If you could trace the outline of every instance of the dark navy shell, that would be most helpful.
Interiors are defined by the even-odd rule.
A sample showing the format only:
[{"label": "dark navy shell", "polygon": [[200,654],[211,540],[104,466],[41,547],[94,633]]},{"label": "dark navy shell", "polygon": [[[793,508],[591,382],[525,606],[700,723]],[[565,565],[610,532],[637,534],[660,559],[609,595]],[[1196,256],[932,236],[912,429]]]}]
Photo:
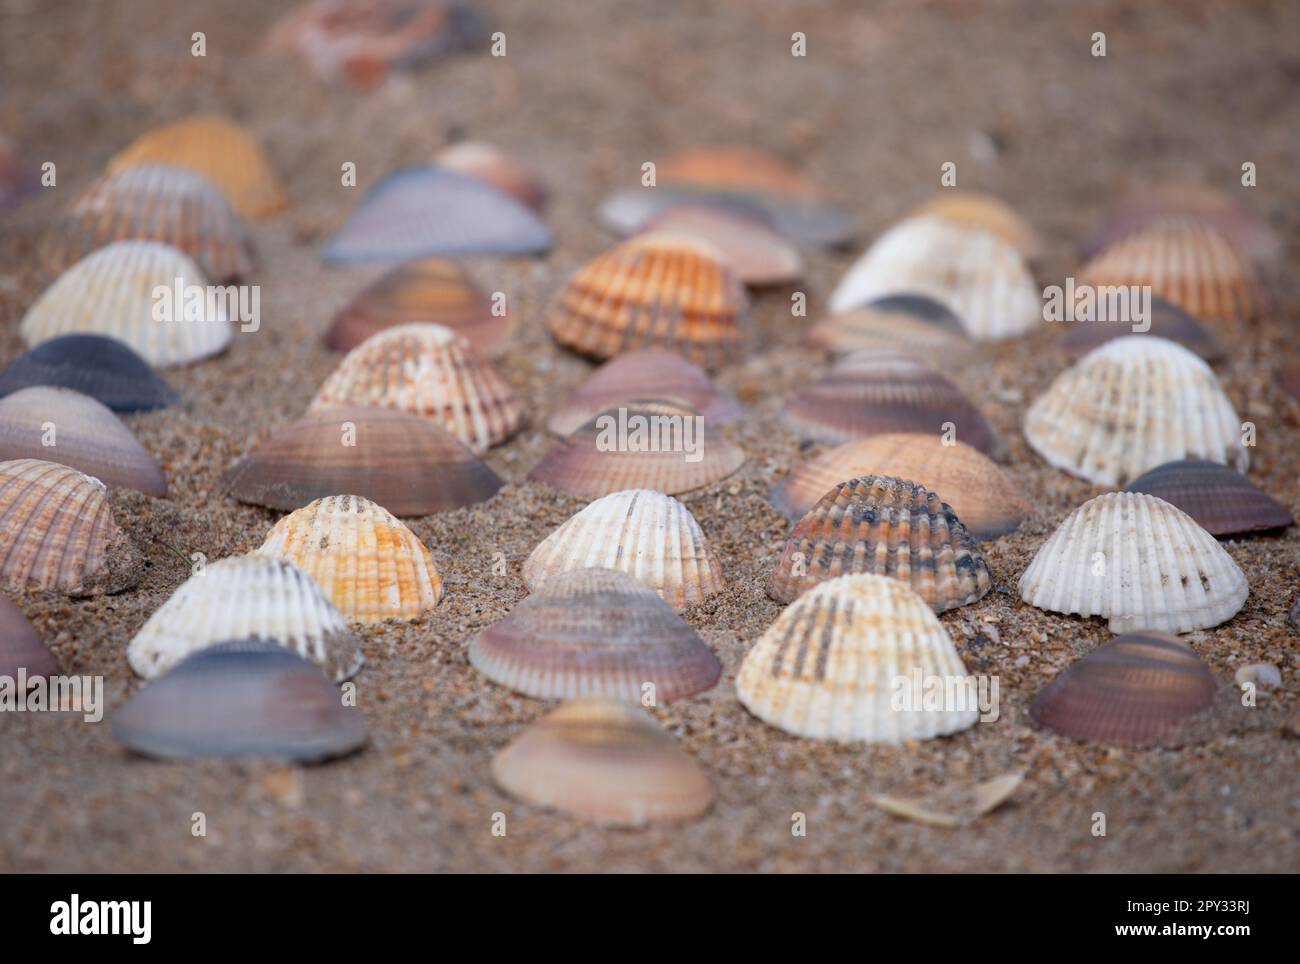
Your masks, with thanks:
[{"label": "dark navy shell", "polygon": [[179,396],[133,349],[118,340],[100,335],[74,334],[54,338],[37,345],[0,372],[0,397],[31,386],[53,386],[69,388],[92,397],[116,412],[146,411],[166,407],[176,402]]}]

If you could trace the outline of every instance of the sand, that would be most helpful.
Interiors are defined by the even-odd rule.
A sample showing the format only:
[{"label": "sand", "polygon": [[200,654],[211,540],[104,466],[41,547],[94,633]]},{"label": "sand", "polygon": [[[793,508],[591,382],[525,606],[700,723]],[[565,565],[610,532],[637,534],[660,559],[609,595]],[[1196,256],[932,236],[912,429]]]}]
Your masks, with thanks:
[{"label": "sand", "polygon": [[[1026,707],[1047,680],[1109,636],[1103,624],[1025,607],[1013,589],[1033,552],[1064,514],[1100,490],[1046,467],[1018,430],[1025,406],[1066,365],[1054,327],[989,350],[989,364],[951,371],[1009,443],[1008,470],[1041,510],[1019,533],[986,546],[995,591],[942,617],[971,668],[1001,678],[1002,718],[948,739],[899,748],[831,745],[794,739],[759,723],[737,703],[733,681],[745,649],[780,612],[761,588],[789,526],[766,502],[767,489],[808,453],[775,419],[782,398],[826,367],[823,357],[796,346],[855,252],[807,252],[808,319],[790,318],[790,287],[756,298],[756,349],[720,377],[754,407],[734,436],[750,457],[738,475],[685,496],[727,569],[728,591],[687,614],[725,665],[716,689],[655,713],[716,780],[717,803],[699,822],[611,832],[507,799],[489,780],[490,757],[547,706],[490,684],[467,665],[464,644],[524,596],[519,567],[532,547],[582,503],[521,479],[549,445],[541,417],[591,370],[547,338],[541,309],[570,271],[612,243],[594,216],[605,192],[635,183],[642,163],[700,143],[753,143],[793,158],[860,221],[864,242],[937,188],[941,163],[956,161],[960,184],[1007,197],[1048,239],[1039,282],[1057,283],[1076,266],[1076,245],[1111,199],[1164,178],[1200,180],[1232,191],[1244,160],[1257,164],[1260,185],[1245,198],[1282,230],[1294,265],[1300,185],[1293,166],[1300,110],[1295,4],[1000,5],[808,3],[799,11],[749,3],[485,3],[509,41],[507,57],[460,56],[365,92],[318,83],[297,61],[259,59],[256,47],[281,5],[222,1],[188,12],[164,2],[3,2],[0,6],[0,123],[35,161],[56,160],[59,184],[0,223],[0,359],[19,355],[18,319],[47,282],[32,259],[39,232],[126,142],[155,124],[198,110],[231,114],[259,135],[288,185],[292,206],[281,218],[254,226],[264,325],[214,361],[165,373],[184,398],[175,408],[126,419],[168,473],[168,499],[116,493],[113,504],[151,564],[138,590],[88,601],[32,592],[16,596],[69,672],[105,674],[110,712],[140,685],[125,664],[126,642],[189,572],[172,550],[215,558],[255,548],[278,516],[222,497],[218,474],[260,437],[300,413],[337,359],[319,341],[334,312],[382,268],[325,268],[317,251],[371,183],[400,164],[419,163],[456,134],[492,141],[536,167],[551,186],[556,249],[546,258],[469,262],[486,289],[506,291],[520,326],[499,370],[527,399],[533,422],[487,460],[509,483],[490,503],[410,522],[444,571],[448,596],[427,619],[368,631],[359,694],[373,742],[361,755],[306,770],[264,762],[159,763],[129,756],[101,725],[52,714],[0,718],[0,870],[36,871],[1294,871],[1299,864],[1297,750],[1279,729],[1298,703],[1296,643],[1284,620],[1296,591],[1297,531],[1223,543],[1250,578],[1250,601],[1228,625],[1186,636],[1225,685],[1221,705],[1202,726],[1159,749],[1126,750],[1076,744],[1034,726]],[[1276,367],[1297,357],[1295,273],[1277,271],[1274,305],[1256,325],[1229,335],[1230,357],[1217,368],[1238,411],[1259,427],[1251,478],[1296,510],[1300,409],[1272,386]],[[926,794],[1016,770],[1026,779],[1005,806],[959,831],[920,826],[876,809],[873,794]],[[1236,667],[1261,660],[1280,667],[1284,685],[1244,710],[1230,687]],[[190,57],[192,31],[207,31],[208,58]],[[343,162],[357,163],[360,188],[340,187]],[[1108,57],[1089,56],[1092,32],[1107,32]],[[789,56],[794,30],[808,34],[808,57]],[[207,837],[191,835],[194,813],[206,815]],[[491,835],[494,813],[506,814],[507,836]],[[807,836],[791,835],[794,813],[806,814]],[[1107,836],[1092,835],[1096,812],[1106,813]],[[506,578],[492,573],[498,551],[510,562]]]}]

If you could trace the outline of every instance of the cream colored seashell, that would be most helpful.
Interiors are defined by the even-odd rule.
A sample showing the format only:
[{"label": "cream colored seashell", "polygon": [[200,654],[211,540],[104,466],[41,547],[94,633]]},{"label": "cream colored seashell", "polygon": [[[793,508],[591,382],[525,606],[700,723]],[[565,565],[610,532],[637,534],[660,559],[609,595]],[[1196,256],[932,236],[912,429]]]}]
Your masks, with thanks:
[{"label": "cream colored seashell", "polygon": [[1038,551],[1018,583],[1022,598],[1035,607],[1056,612],[1108,617],[1110,630],[1117,633],[1149,630],[1179,633],[1216,626],[1240,611],[1248,596],[1248,579],[1216,539],[1180,510],[1158,498],[1140,493],[1118,492],[1096,497],[1072,512]]},{"label": "cream colored seashell", "polygon": [[1171,341],[1147,335],[1128,335],[1103,344],[1060,375],[1028,409],[1023,429],[1031,446],[1052,465],[1100,485],[1118,486],[1163,463],[1186,458],[1200,458],[1231,466],[1244,473],[1249,463],[1249,452],[1241,443],[1241,421],[1208,365],[1193,353]]},{"label": "cream colored seashell", "polygon": [[933,298],[956,314],[972,339],[997,340],[1023,335],[1034,329],[1042,319],[1042,296],[1022,256],[1011,244],[990,232],[966,226],[933,214],[906,219],[885,232],[849,269],[831,296],[831,312],[845,312],[885,295],[912,294]]},{"label": "cream colored seashell", "polygon": [[380,505],[352,494],[318,499],[279,520],[256,553],[289,560],[316,580],[348,622],[370,624],[390,619],[413,619],[435,607],[443,595],[442,578],[426,547],[411,530]]},{"label": "cream colored seashell", "polygon": [[[800,596],[753,645],[743,661],[736,683],[738,696],[749,711],[768,724],[800,737],[895,744],[950,734],[973,726],[979,717],[973,683],[949,635],[925,601],[904,583],[884,576],[857,574],[827,580]],[[925,690],[950,691],[961,696],[962,702],[944,700],[944,706],[926,707]]]},{"label": "cream colored seashell", "polygon": [[577,569],[599,567],[623,571],[650,586],[678,612],[722,591],[724,584],[722,569],[692,513],[676,498],[648,490],[625,490],[597,499],[556,529],[536,547],[524,564],[523,577],[530,590],[536,589],[550,576]]},{"label": "cream colored seashell", "polygon": [[128,660],[135,673],[151,679],[171,669],[191,654],[222,641],[252,637],[277,642],[322,667],[337,682],[354,675],[363,663],[360,641],[314,579],[292,563],[255,554],[219,559],[196,572],[152,615],[128,645]]},{"label": "cream colored seashell", "polygon": [[[170,246],[148,241],[118,241],[89,254],[62,274],[30,307],[19,326],[25,342],[31,347],[61,335],[85,333],[112,337],[126,343],[153,366],[184,365],[222,352],[232,339],[233,326],[227,315],[225,296],[209,298],[208,280],[190,258]],[[165,289],[168,295],[155,298],[156,289]],[[178,278],[182,291],[179,303],[176,296]],[[196,292],[203,294],[201,306]]]}]

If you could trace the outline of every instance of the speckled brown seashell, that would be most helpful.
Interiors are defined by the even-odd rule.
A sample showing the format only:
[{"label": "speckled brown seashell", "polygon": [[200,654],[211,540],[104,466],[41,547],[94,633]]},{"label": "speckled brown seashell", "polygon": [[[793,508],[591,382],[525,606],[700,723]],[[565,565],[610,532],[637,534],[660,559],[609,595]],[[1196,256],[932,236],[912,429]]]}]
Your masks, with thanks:
[{"label": "speckled brown seashell", "polygon": [[1035,698],[1029,713],[1040,724],[1071,739],[1110,744],[1141,745],[1153,743],[1174,730],[1180,723],[1211,706],[1216,687],[1215,678],[1192,649],[1177,638],[1153,632],[1138,632],[1115,637],[1066,669]]},{"label": "speckled brown seashell", "polygon": [[745,284],[752,286],[776,285],[798,280],[803,270],[802,257],[795,246],[772,227],[765,219],[741,213],[724,205],[701,202],[685,202],[668,207],[650,217],[642,231],[683,237],[709,245],[719,251]]},{"label": "speckled brown seashell", "polygon": [[1144,473],[1126,486],[1124,491],[1144,493],[1155,496],[1183,511],[1205,530],[1217,536],[1264,531],[1285,528],[1294,521],[1288,508],[1257,487],[1245,476],[1222,464],[1200,459],[1186,459],[1165,463]]},{"label": "speckled brown seashell", "polygon": [[[805,337],[805,344],[841,356],[862,350],[895,351],[922,362],[937,358],[964,363],[981,361],[982,353],[978,345],[967,337],[958,324],[956,328],[920,317],[910,303],[929,299],[906,298],[902,299],[886,299],[833,315],[813,325]],[[956,317],[936,302],[929,302],[943,316]]]},{"label": "speckled brown seashell", "polygon": [[[1222,344],[1208,328],[1181,308],[1161,298],[1152,296],[1149,329],[1142,334],[1163,338],[1181,345],[1208,362],[1214,362],[1226,357],[1226,352]],[[1069,323],[1060,342],[1063,349],[1073,358],[1079,358],[1108,341],[1134,333],[1134,321],[1094,321]]]},{"label": "speckled brown seashell", "polygon": [[539,212],[545,208],[548,197],[548,191],[540,178],[491,144],[474,141],[461,141],[450,145],[438,152],[433,158],[434,164],[479,179]]},{"label": "speckled brown seashell", "polygon": [[43,643],[36,629],[23,613],[7,596],[0,594],[0,676],[16,680],[20,671],[29,678],[38,676],[45,677],[57,671],[57,663],[52,654]]},{"label": "speckled brown seashell", "polygon": [[946,189],[911,210],[907,216],[933,214],[966,226],[978,228],[998,236],[1016,248],[1024,258],[1032,260],[1041,256],[1043,249],[1042,240],[1027,221],[1005,202],[994,196],[980,192],[952,189]]}]

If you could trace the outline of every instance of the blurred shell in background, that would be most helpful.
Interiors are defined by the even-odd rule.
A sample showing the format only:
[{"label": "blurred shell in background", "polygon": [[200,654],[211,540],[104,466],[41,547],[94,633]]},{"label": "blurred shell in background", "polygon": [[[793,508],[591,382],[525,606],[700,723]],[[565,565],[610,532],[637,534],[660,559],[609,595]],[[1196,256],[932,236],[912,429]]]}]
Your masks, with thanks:
[{"label": "blurred shell in background", "polygon": [[983,230],[995,235],[1010,244],[1027,260],[1035,260],[1043,254],[1043,242],[1031,225],[1008,204],[995,196],[975,191],[945,189],[911,210],[907,216],[937,215],[958,224]]},{"label": "blurred shell in background", "polygon": [[446,146],[434,156],[433,163],[437,166],[479,179],[537,212],[544,210],[549,193],[539,177],[491,144],[475,141],[461,141]]},{"label": "blurred shell in background", "polygon": [[953,365],[978,364],[983,360],[980,346],[967,337],[958,319],[939,303],[919,296],[903,296],[878,299],[860,307],[829,316],[813,325],[806,334],[804,344],[828,351],[838,357],[862,350],[899,352],[925,364],[938,357]]},{"label": "blurred shell in background", "polygon": [[21,669],[28,677],[47,676],[57,671],[57,664],[52,653],[44,645],[36,629],[23,613],[7,596],[0,594],[0,676],[16,680]]},{"label": "blurred shell in background", "polygon": [[793,282],[799,278],[803,269],[802,258],[797,248],[768,224],[764,219],[740,213],[724,205],[684,202],[666,208],[649,218],[639,232],[673,235],[707,244],[719,251],[744,283],[751,286],[767,286]]},{"label": "blurred shell in background", "polygon": [[[1206,326],[1179,307],[1161,298],[1153,296],[1150,303],[1150,316],[1145,323],[1150,327],[1141,334],[1162,338],[1177,343],[1208,362],[1214,362],[1224,359],[1226,352],[1221,342]],[[1105,321],[1096,320],[1069,323],[1060,344],[1072,358],[1079,358],[1105,343],[1117,338],[1135,334],[1135,322],[1131,320]]]},{"label": "blurred shell in background", "polygon": [[1148,471],[1128,484],[1124,491],[1144,493],[1155,496],[1185,512],[1207,531],[1217,536],[1282,529],[1292,524],[1293,520],[1288,508],[1258,488],[1245,476],[1221,464],[1200,459],[1186,459],[1166,463]]}]

